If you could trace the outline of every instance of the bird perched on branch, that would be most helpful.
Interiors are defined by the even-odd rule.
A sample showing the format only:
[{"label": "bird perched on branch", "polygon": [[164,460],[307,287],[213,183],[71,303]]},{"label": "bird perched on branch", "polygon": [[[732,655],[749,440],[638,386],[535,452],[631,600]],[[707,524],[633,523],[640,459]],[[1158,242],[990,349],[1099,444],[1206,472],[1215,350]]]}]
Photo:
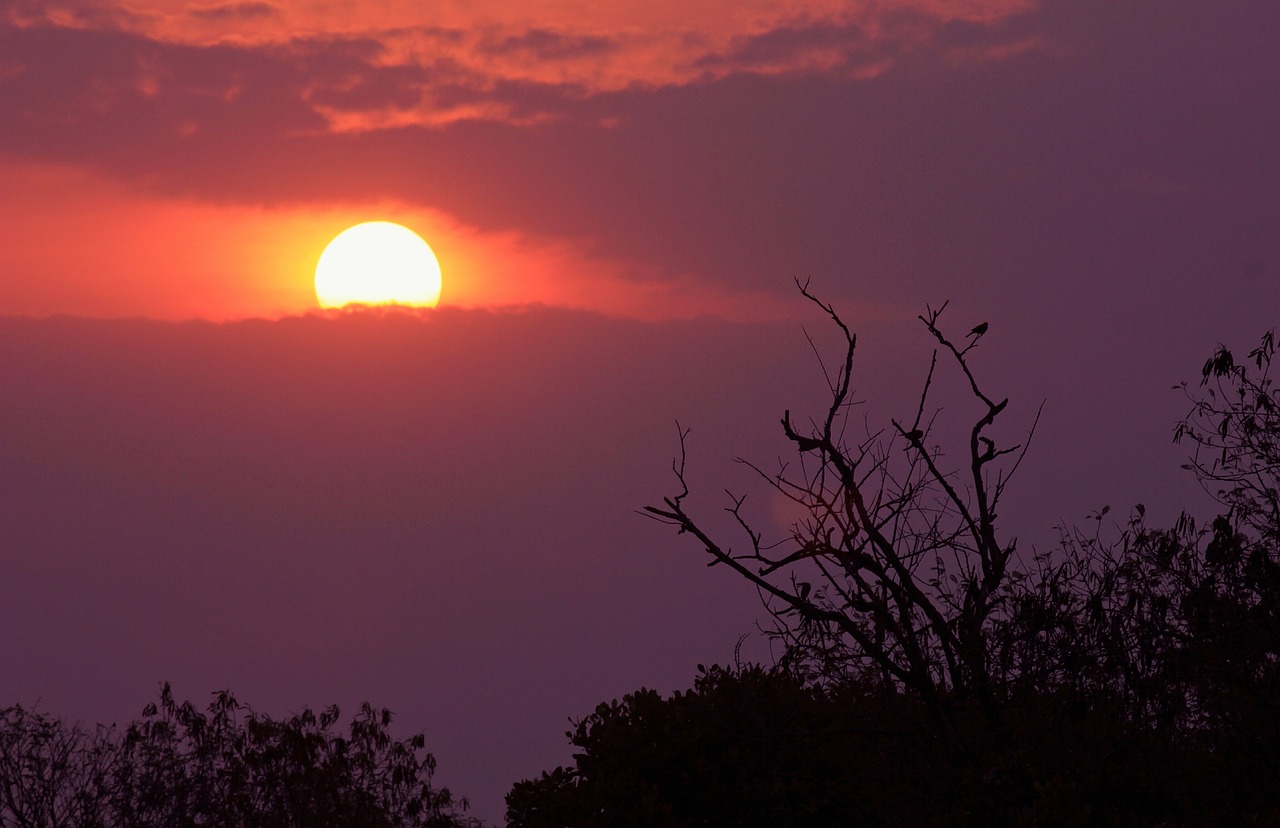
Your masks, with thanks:
[{"label": "bird perched on branch", "polygon": [[980,337],[986,333],[989,326],[989,322],[983,322],[976,326],[969,332],[968,336],[976,338]]},{"label": "bird perched on branch", "polygon": [[785,435],[796,444],[798,449],[802,452],[807,452],[821,449],[824,444],[822,440],[802,436],[795,431],[790,421],[790,417],[789,410],[786,410],[782,422]]}]

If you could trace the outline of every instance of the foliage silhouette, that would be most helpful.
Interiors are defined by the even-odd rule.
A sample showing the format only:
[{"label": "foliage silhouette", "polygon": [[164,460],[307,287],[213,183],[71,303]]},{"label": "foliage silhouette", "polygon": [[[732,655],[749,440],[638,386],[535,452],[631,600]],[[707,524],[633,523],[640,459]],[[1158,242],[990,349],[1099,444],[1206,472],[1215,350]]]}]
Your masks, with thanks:
[{"label": "foliage silhouette", "polygon": [[[575,767],[558,769],[516,784],[508,796],[508,825],[515,828],[741,825],[850,825],[875,815],[877,803],[872,797],[883,784],[884,754],[902,749],[898,741],[914,711],[872,708],[851,702],[851,690],[815,687],[785,668],[740,667],[732,670],[716,666],[700,670],[692,690],[665,698],[646,688],[599,707],[568,734],[577,751]],[[891,733],[877,719],[897,716]],[[915,731],[921,738],[927,733],[917,716]]]},{"label": "foliage silhouette", "polygon": [[205,712],[188,702],[177,702],[166,683],[157,702],[147,705],[142,717],[122,730],[98,728],[93,734],[47,715],[12,706],[0,714],[0,824],[37,828],[68,826],[83,828],[211,826],[409,828],[448,828],[479,824],[462,816],[468,804],[430,783],[436,765],[421,733],[399,741],[390,736],[391,712],[364,704],[342,736],[335,729],[340,717],[337,706],[315,713],[309,709],[285,719],[273,719],[239,703],[229,692],[217,693]]},{"label": "foliage silhouette", "polygon": [[[1140,504],[1121,527],[1102,509],[1083,527],[1064,529],[1057,547],[1023,554],[998,530],[998,505],[1031,440],[1038,414],[1031,416],[1023,439],[1009,439],[998,426],[1009,401],[987,393],[969,361],[990,327],[982,322],[957,344],[941,328],[942,307],[919,317],[937,346],[912,416],[849,437],[856,339],[834,310],[800,287],[840,330],[847,348],[830,384],[830,404],[807,431],[785,413],[781,429],[800,457],[773,474],[755,467],[767,484],[799,505],[803,516],[780,541],[766,540],[745,514],[744,498],[732,495],[727,509],[742,537],[727,539],[691,511],[685,473],[687,431],[681,430],[676,492],[646,512],[696,541],[711,565],[734,572],[762,595],[785,653],[777,669],[706,670],[691,691],[665,699],[644,690],[599,708],[570,732],[575,764],[517,784],[507,798],[512,826],[871,824],[960,825],[1280,825],[1280,421],[1280,400],[1268,376],[1275,340],[1269,333],[1242,365],[1222,346],[1204,366],[1201,386],[1184,388],[1193,405],[1174,435],[1196,447],[1188,466],[1226,510],[1203,525],[1185,513],[1170,528],[1151,527]],[[968,390],[970,412],[959,452],[942,450],[939,435],[948,434],[930,397],[941,358],[955,368]],[[767,773],[741,758],[767,744]]]},{"label": "foliage silhouette", "polygon": [[43,828],[47,826],[96,826],[108,824],[110,780],[115,758],[107,734],[102,731],[88,732],[77,726],[68,727],[51,715],[17,706],[0,710],[0,825],[24,828]]}]

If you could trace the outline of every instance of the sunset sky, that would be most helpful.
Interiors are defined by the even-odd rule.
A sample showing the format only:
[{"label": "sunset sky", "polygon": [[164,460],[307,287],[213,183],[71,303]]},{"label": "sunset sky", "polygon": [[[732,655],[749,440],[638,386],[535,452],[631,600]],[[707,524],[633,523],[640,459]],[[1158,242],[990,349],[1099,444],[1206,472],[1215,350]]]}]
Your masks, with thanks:
[{"label": "sunset sky", "polygon": [[[862,336],[857,387],[872,419],[910,407],[930,354],[915,314],[951,299],[944,321],[956,335],[991,322],[974,365],[1010,403],[1009,429],[1025,429],[1044,400],[1037,441],[1003,520],[1028,548],[1052,544],[1054,523],[1142,501],[1160,518],[1206,507],[1169,436],[1186,403],[1171,386],[1195,376],[1217,341],[1244,350],[1280,318],[1280,5],[1271,0],[707,0],[690,2],[249,0],[221,3],[0,0],[0,593],[0,706],[18,701],[86,720],[134,717],[164,679],[190,699],[226,686],[270,712],[367,699],[396,709],[404,729],[425,729],[446,781],[496,823],[509,783],[567,760],[567,719],[643,684],[668,690],[689,685],[697,662],[727,662],[759,613],[755,595],[635,511],[669,492],[677,419],[690,428],[691,473],[707,515],[724,505],[723,490],[754,491],[737,455],[768,464],[788,452],[777,423],[783,409],[818,414],[825,385],[805,331],[823,348],[838,344],[793,283],[805,278]],[[347,226],[375,218],[408,225],[433,245],[444,275],[440,307],[424,314],[321,314],[311,280],[324,245]],[[783,514],[759,492],[760,523],[778,531]],[[962,419],[965,401],[954,383],[938,399]]]}]

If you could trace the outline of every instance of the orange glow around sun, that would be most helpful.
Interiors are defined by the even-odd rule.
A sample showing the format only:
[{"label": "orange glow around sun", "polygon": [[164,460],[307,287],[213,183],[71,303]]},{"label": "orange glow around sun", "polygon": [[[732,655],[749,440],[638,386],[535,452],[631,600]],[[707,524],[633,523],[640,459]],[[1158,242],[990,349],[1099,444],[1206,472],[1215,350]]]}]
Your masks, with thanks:
[{"label": "orange glow around sun", "polygon": [[350,227],[332,240],[324,250],[316,267],[315,286],[318,302],[322,308],[338,308],[353,304],[368,305],[392,304],[419,307],[434,307],[438,302],[442,287],[441,270],[436,256],[427,242],[406,226],[386,221],[370,221]]},{"label": "orange glow around sun", "polygon": [[[205,203],[135,191],[119,182],[76,169],[33,164],[13,165],[0,158],[0,177],[10,198],[0,199],[0,272],[7,280],[0,294],[0,314],[118,317],[222,321],[303,315],[319,306],[316,279],[317,254],[341,232],[374,215],[423,231],[448,272],[447,303],[461,309],[560,306],[624,317],[655,320],[710,314],[750,320],[778,304],[742,290],[729,291],[712,284],[671,282],[631,260],[602,258],[585,239],[543,239],[511,231],[482,231],[439,212],[395,201],[340,202],[330,205],[285,207]],[[349,301],[375,305],[388,299],[356,296]]]}]

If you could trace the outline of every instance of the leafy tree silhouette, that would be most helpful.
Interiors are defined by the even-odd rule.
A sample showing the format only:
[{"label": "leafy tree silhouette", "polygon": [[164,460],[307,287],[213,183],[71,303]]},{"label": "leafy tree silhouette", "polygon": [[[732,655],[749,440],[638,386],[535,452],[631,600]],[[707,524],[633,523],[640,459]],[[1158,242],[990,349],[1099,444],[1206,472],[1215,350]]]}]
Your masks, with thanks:
[{"label": "leafy tree silhouette", "polygon": [[96,826],[108,824],[108,798],[115,757],[107,732],[100,729],[91,733],[77,726],[67,727],[54,716],[16,705],[0,711],[0,825],[24,828],[43,828],[47,826]]},{"label": "leafy tree silhouette", "polygon": [[28,828],[125,828],[204,826],[407,828],[455,828],[480,824],[463,816],[467,803],[430,784],[436,765],[421,733],[399,741],[390,736],[391,712],[364,704],[343,736],[334,730],[340,718],[337,706],[316,713],[308,709],[281,721],[251,710],[228,692],[217,693],[206,711],[176,700],[165,683],[158,702],[147,705],[142,717],[122,730],[100,728],[92,734],[47,715],[12,706],[0,714],[0,825]]},{"label": "leafy tree silhouette", "polygon": [[[983,322],[957,344],[941,328],[942,306],[919,317],[937,346],[912,416],[848,437],[856,338],[834,310],[799,286],[841,331],[847,349],[830,382],[830,405],[808,430],[784,414],[781,427],[800,457],[773,474],[753,466],[768,485],[800,506],[803,515],[780,542],[767,541],[751,524],[737,495],[726,507],[741,533],[735,546],[691,512],[685,474],[687,431],[681,429],[676,492],[646,512],[694,539],[711,565],[734,572],[762,595],[786,654],[775,669],[706,670],[691,691],[665,699],[645,690],[600,707],[570,732],[576,763],[515,785],[507,799],[512,826],[871,824],[958,825],[1207,825],[1280,824],[1280,432],[1280,400],[1268,376],[1275,340],[1269,333],[1243,366],[1222,346],[1205,365],[1200,387],[1184,387],[1193,407],[1174,435],[1196,447],[1188,466],[1227,510],[1204,525],[1185,513],[1169,528],[1151,527],[1140,504],[1123,526],[1113,526],[1104,507],[1083,527],[1064,529],[1057,547],[1023,555],[998,531],[998,505],[1034,433],[1037,412],[1022,439],[1010,440],[996,427],[1009,402],[987,393],[968,360],[990,327]],[[969,391],[971,412],[960,452],[944,452],[933,435],[944,433],[930,397],[940,357],[958,371]],[[742,757],[767,755],[763,770]]]}]

